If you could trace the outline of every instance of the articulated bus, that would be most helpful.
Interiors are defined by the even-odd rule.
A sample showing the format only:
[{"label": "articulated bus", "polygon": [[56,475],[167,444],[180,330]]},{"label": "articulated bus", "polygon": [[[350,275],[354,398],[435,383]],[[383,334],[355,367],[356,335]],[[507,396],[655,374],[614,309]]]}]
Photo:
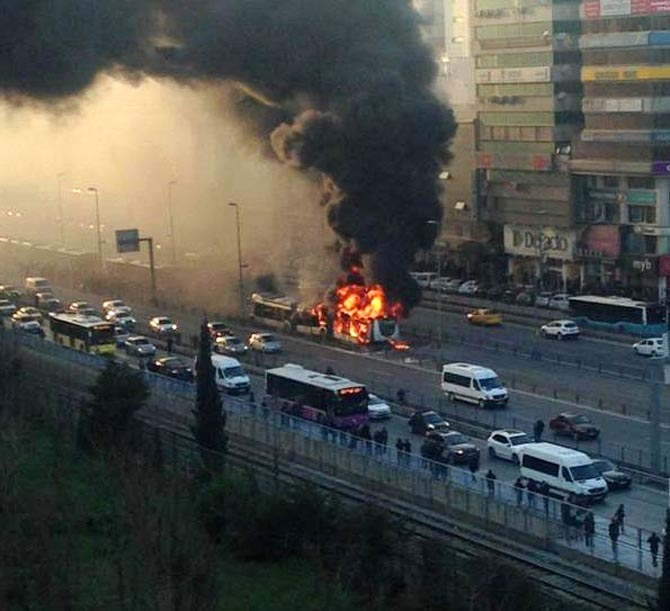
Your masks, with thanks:
[{"label": "articulated bus", "polygon": [[96,316],[65,313],[50,313],[49,321],[54,343],[94,354],[111,355],[115,354],[116,342],[113,323],[105,321]]},{"label": "articulated bus", "polygon": [[292,415],[324,424],[330,427],[353,432],[358,430],[369,422],[368,409],[368,394],[365,386],[342,377],[309,370],[295,364],[287,364],[281,367],[267,370],[265,379],[266,383],[266,394],[277,408]]},{"label": "articulated bus", "polygon": [[288,297],[269,294],[255,293],[251,295],[251,318],[257,322],[289,332],[294,332],[322,337],[326,336],[341,341],[358,344],[383,344],[400,340],[399,326],[394,318],[379,318],[371,320],[365,325],[359,325],[358,332],[365,335],[360,337],[333,328],[333,323],[332,319],[325,320],[317,316],[312,310],[300,307],[296,301]]},{"label": "articulated bus", "polygon": [[569,298],[570,314],[573,319],[584,326],[645,336],[659,336],[666,333],[665,308],[662,304],[642,302],[622,297],[613,297],[585,295]]}]

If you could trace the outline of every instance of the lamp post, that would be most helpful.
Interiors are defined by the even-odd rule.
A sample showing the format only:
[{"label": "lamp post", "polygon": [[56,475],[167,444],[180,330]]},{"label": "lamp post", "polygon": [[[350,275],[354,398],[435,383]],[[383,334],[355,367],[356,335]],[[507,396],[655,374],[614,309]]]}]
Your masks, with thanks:
[{"label": "lamp post", "polygon": [[[543,282],[542,278],[543,274],[543,267],[544,251],[543,238],[544,234],[543,229],[543,224],[538,229],[535,239],[535,251],[538,262],[535,280],[535,285],[536,293],[533,305],[534,325],[536,331],[534,332],[538,333],[537,329],[539,316],[537,300],[540,293],[543,287]],[[540,210],[535,213],[541,215],[547,215],[547,210]]]},{"label": "lamp post", "polygon": [[[441,348],[443,333],[442,304],[442,294],[439,283],[438,285],[438,292],[437,296],[438,306],[438,346]],[[436,249],[437,257],[437,275],[440,279],[442,275],[442,271],[441,264],[442,266],[441,254],[438,249]],[[437,220],[429,220],[425,223],[435,228],[436,235],[439,230],[440,224]]]},{"label": "lamp post", "polygon": [[[95,196],[96,221],[97,241],[97,248],[100,268],[102,269],[103,265],[102,240],[99,207],[99,193],[97,187],[89,187],[86,192]],[[71,190],[74,193],[81,194],[83,189],[76,188]]]},{"label": "lamp post", "polygon": [[243,271],[242,256],[241,243],[240,220],[240,209],[238,204],[234,202],[230,202],[228,205],[235,208],[236,216],[237,241],[238,259],[239,285],[240,311],[242,317],[244,317],[245,313],[244,291],[243,280]]},{"label": "lamp post", "polygon": [[172,207],[172,189],[176,182],[177,181],[173,180],[168,183],[168,210],[169,230],[169,234],[171,239],[172,261],[173,264],[176,264],[177,259],[176,246],[176,241],[174,227],[174,221]]}]

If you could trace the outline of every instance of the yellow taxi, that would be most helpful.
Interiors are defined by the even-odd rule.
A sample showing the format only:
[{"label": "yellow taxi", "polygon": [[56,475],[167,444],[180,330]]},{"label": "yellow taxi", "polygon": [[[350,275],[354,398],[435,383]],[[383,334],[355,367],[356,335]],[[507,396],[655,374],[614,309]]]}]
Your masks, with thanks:
[{"label": "yellow taxi", "polygon": [[502,323],[502,314],[494,310],[487,308],[480,308],[468,312],[466,316],[467,320],[472,324],[487,326],[498,325]]}]

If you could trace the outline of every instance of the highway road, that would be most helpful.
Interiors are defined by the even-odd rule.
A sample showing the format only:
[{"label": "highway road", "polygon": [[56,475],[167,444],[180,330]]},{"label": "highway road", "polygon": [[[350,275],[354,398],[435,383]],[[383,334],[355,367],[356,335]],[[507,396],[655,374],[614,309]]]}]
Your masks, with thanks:
[{"label": "highway road", "polygon": [[[622,393],[635,387],[639,405],[649,404],[650,384],[590,372],[580,371],[573,367],[554,364],[547,375],[547,364],[508,354],[496,353],[484,347],[445,344],[440,350],[427,344],[417,345],[410,356],[400,353],[388,355],[361,351],[354,347],[323,345],[301,337],[283,337],[285,352],[279,356],[263,357],[260,365],[271,366],[285,362],[298,362],[311,368],[323,370],[330,365],[338,374],[364,382],[377,393],[392,398],[400,387],[406,389],[410,401],[486,423],[492,428],[510,424],[528,430],[539,416],[547,422],[551,415],[560,411],[578,409],[590,415],[602,430],[601,453],[643,463],[649,460],[649,425],[641,414],[622,414],[554,399],[545,395],[546,385],[539,385],[536,392],[512,389],[509,407],[506,411],[481,411],[468,404],[446,402],[439,388],[438,366],[442,361],[467,360],[491,366],[509,383],[510,376],[517,376],[529,386],[533,376],[544,376],[573,389],[579,384],[587,384],[592,392],[605,395],[613,385]],[[659,529],[667,501],[667,492],[650,487],[635,485],[631,491],[612,494],[606,504],[596,507],[603,520],[614,511],[615,503],[625,502],[631,522],[648,529]],[[500,331],[521,342],[526,338],[540,342],[529,329],[514,325],[505,325],[500,329],[472,329],[457,315],[445,314],[444,326],[455,334],[458,330],[487,337]],[[631,360],[630,347],[623,345],[584,338],[572,343],[549,342],[554,349],[570,351],[577,350],[597,354],[607,346],[620,358]],[[131,304],[139,321],[147,321],[152,315],[167,314],[179,323],[185,338],[197,333],[200,316],[183,312],[164,312],[139,304]],[[502,481],[513,481],[517,476],[516,468],[496,459],[491,464],[483,449],[481,470],[486,471],[490,465]],[[64,301],[85,299],[96,306],[102,301],[102,297],[60,288],[56,292]],[[405,419],[395,417],[388,423],[391,446],[398,436],[409,437]],[[670,436],[665,424],[662,430],[665,451],[670,456]],[[598,451],[597,442],[580,443],[580,449]],[[262,394],[261,381],[254,381],[256,396]],[[240,326],[240,335],[244,337],[254,329]],[[415,437],[412,442],[414,451],[419,451],[420,439]],[[417,310],[416,315],[431,317],[435,314]]]}]

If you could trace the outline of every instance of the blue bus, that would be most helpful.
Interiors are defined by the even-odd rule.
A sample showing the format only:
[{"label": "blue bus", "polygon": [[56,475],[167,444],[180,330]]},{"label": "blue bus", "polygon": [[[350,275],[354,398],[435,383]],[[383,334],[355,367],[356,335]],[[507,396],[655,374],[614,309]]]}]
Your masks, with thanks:
[{"label": "blue bus", "polygon": [[612,297],[589,295],[570,297],[569,301],[571,317],[577,322],[583,326],[610,331],[621,332],[642,336],[659,336],[666,332],[667,327],[665,306],[661,304],[644,302],[622,297]]}]

